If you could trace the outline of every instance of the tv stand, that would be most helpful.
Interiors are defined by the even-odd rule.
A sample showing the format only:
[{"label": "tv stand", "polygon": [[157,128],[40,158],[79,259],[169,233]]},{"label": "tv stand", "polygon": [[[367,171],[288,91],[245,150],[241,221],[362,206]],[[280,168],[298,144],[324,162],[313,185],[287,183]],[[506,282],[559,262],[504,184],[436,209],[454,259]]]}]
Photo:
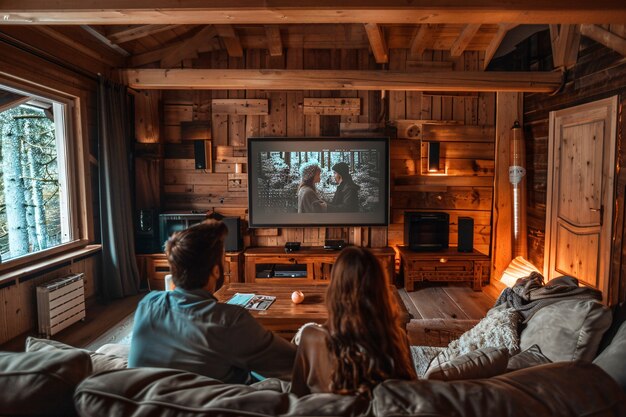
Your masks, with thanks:
[{"label": "tv stand", "polygon": [[[322,247],[302,247],[297,252],[285,253],[283,247],[257,247],[244,250],[245,282],[252,283],[277,283],[302,284],[318,282],[330,279],[330,270],[340,252],[326,250]],[[385,278],[389,284],[393,284],[395,251],[389,247],[382,248],[369,248],[379,260],[385,274]],[[275,271],[269,274],[265,271]],[[276,271],[282,272],[276,275]]]},{"label": "tv stand", "polygon": [[436,251],[424,252],[411,251],[407,246],[399,246],[399,250],[401,262],[401,273],[404,277],[404,284],[407,291],[414,291],[416,282],[431,281],[471,282],[473,290],[481,292],[481,283],[489,279],[490,269],[490,257],[476,251],[470,252],[458,252],[457,247],[451,247]]}]

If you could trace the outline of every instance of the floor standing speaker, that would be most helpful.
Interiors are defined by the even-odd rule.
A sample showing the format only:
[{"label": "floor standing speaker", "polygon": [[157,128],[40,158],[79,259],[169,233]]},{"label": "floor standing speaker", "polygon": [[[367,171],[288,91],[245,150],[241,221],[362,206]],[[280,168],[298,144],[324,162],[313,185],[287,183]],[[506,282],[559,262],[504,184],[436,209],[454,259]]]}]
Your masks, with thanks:
[{"label": "floor standing speaker", "polygon": [[230,252],[243,250],[243,241],[241,231],[241,219],[238,217],[224,217],[222,220],[227,227],[228,231],[225,241],[225,251]]},{"label": "floor standing speaker", "polygon": [[144,254],[148,253],[158,253],[161,249],[158,242],[158,236],[159,232],[158,225],[158,211],[154,209],[142,209],[137,212],[137,217],[135,220],[135,246],[136,252]]},{"label": "floor standing speaker", "polygon": [[458,252],[472,252],[473,248],[474,220],[470,217],[458,217]]}]

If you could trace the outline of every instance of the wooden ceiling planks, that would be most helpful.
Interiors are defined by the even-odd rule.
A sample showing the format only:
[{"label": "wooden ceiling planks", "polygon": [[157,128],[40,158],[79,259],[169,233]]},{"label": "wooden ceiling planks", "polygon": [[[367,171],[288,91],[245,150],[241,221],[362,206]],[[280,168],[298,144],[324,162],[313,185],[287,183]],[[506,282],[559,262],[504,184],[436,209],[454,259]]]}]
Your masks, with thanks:
[{"label": "wooden ceiling planks", "polygon": [[[268,32],[268,26],[258,25],[220,25],[216,26],[223,42],[231,57],[240,57],[239,49],[268,49],[271,56],[281,56],[283,48],[326,49],[366,49],[371,45],[378,63],[388,62],[388,49],[413,49],[422,53],[426,49],[449,51],[455,47],[455,41],[463,37],[462,31],[465,26],[456,24],[444,25],[421,25],[419,30],[416,25],[371,25],[372,45],[368,38],[366,25],[288,25],[274,26],[271,30],[279,28],[280,39],[276,36],[276,31]],[[141,66],[159,59],[149,57],[160,57],[173,45],[180,47],[197,26],[185,25],[130,41],[123,46],[134,55],[129,61],[131,66]],[[474,36],[465,36],[462,50],[475,51],[486,51],[498,35],[498,25],[481,25],[475,32]],[[413,58],[418,58],[420,54],[413,53]],[[163,54],[159,53],[158,49],[164,49]]]}]

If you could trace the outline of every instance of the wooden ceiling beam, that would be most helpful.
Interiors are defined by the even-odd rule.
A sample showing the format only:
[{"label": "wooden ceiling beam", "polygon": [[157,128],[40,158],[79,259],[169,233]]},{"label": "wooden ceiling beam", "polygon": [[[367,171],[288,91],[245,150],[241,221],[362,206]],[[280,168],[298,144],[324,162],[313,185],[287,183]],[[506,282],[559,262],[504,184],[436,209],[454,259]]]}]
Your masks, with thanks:
[{"label": "wooden ceiling beam", "polygon": [[410,57],[414,59],[420,58],[425,51],[432,43],[432,37],[430,29],[430,25],[426,24],[421,24],[418,29],[417,29],[409,47],[410,51]]},{"label": "wooden ceiling beam", "polygon": [[580,41],[580,31],[576,25],[549,25],[552,48],[553,58],[553,64],[555,68],[570,68],[576,64],[577,60]]},{"label": "wooden ceiling beam", "polygon": [[377,63],[382,64],[389,62],[389,54],[384,34],[381,27],[375,23],[368,23],[364,25],[365,29],[370,45],[372,51],[374,56]]},{"label": "wooden ceiling beam", "polygon": [[450,53],[452,57],[456,57],[461,56],[476,34],[480,28],[481,24],[467,24],[463,29],[457,38],[454,42],[451,48]]},{"label": "wooden ceiling beam", "polygon": [[107,33],[106,37],[112,42],[119,44],[138,39],[158,33],[176,28],[180,26],[176,24],[172,25],[162,24],[156,24],[154,25],[148,25],[132,26],[115,30]]},{"label": "wooden ceiling beam", "polygon": [[123,57],[119,56],[117,60],[106,56],[78,41],[77,40],[58,31],[54,27],[40,26],[36,28],[47,36],[54,39],[87,56],[102,62],[112,67],[119,67],[123,61]]},{"label": "wooden ceiling beam", "polygon": [[283,56],[283,45],[281,36],[279,26],[275,25],[266,25],[265,30],[269,52],[271,56]]},{"label": "wooden ceiling beam", "polygon": [[483,69],[486,70],[488,66],[503,40],[507,32],[516,26],[518,26],[514,24],[503,23],[498,25],[498,29],[492,40],[489,45],[485,52],[485,56],[483,65]]},{"label": "wooden ceiling beam", "polygon": [[549,93],[559,88],[561,81],[561,74],[557,72],[494,72],[472,71],[461,72],[449,71],[417,73],[413,72],[379,71],[286,70],[233,70],[211,69],[125,69],[121,75],[130,87],[138,89],[206,89],[227,90],[231,89],[300,90],[305,86],[307,90],[341,90],[450,91],[485,92],[504,91],[537,92]]},{"label": "wooden ceiling beam", "polygon": [[222,40],[230,57],[243,57],[243,50],[240,39],[232,25],[215,25],[218,34]]},{"label": "wooden ceiling beam", "polygon": [[149,24],[247,24],[352,23],[375,22],[382,24],[448,23],[481,24],[507,22],[525,24],[542,24],[611,23],[622,24],[626,19],[626,3],[622,0],[598,0],[594,2],[583,0],[510,0],[505,2],[498,0],[444,0],[421,0],[417,1],[395,0],[325,0],[301,2],[295,6],[293,0],[251,0],[236,2],[229,0],[214,0],[210,2],[195,0],[183,1],[177,0],[93,0],[3,0],[1,24],[93,24],[100,25]]},{"label": "wooden ceiling beam", "polygon": [[617,52],[623,56],[626,56],[626,39],[621,37],[598,26],[589,24],[580,25],[580,33],[585,36]]},{"label": "wooden ceiling beam", "polygon": [[161,57],[160,64],[162,68],[170,68],[176,65],[185,59],[196,58],[199,51],[204,45],[208,44],[211,39],[217,36],[217,31],[213,25],[210,25],[203,28],[193,36],[183,41],[179,47],[170,51]]}]

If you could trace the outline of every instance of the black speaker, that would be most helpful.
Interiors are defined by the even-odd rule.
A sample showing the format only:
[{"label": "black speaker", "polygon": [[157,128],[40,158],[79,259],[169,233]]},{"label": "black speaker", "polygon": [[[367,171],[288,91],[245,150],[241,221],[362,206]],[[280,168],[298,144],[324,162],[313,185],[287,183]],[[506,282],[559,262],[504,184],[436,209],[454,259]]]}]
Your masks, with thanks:
[{"label": "black speaker", "polygon": [[474,222],[473,218],[469,217],[458,217],[458,252],[473,252],[473,242],[474,226]]},{"label": "black speaker", "polygon": [[207,164],[205,148],[205,140],[194,140],[194,147],[195,169],[207,169]]},{"label": "black speaker", "polygon": [[243,242],[241,230],[241,219],[238,217],[224,217],[222,220],[228,229],[228,233],[225,240],[225,251],[230,252],[239,251],[243,249]]},{"label": "black speaker", "polygon": [[135,220],[135,244],[136,252],[145,254],[152,253],[158,253],[163,249],[159,247],[158,211],[154,209],[142,209],[137,211],[137,216]]}]

